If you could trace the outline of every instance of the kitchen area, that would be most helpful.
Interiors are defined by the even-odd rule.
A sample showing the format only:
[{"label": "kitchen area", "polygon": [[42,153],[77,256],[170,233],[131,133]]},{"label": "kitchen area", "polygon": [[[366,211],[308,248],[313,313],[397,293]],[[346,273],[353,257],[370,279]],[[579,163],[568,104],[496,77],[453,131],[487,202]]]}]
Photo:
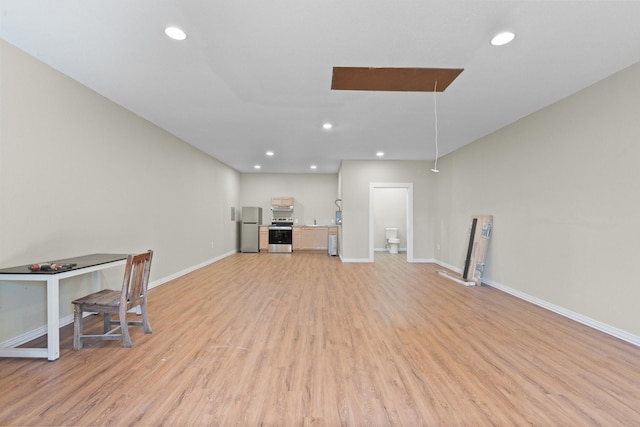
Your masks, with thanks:
[{"label": "kitchen area", "polygon": [[314,218],[303,222],[294,213],[295,201],[293,197],[271,197],[271,205],[267,214],[261,207],[243,207],[241,224],[241,252],[291,253],[295,251],[314,251],[334,256],[338,256],[338,226],[335,218],[339,218],[339,216],[321,222]]}]

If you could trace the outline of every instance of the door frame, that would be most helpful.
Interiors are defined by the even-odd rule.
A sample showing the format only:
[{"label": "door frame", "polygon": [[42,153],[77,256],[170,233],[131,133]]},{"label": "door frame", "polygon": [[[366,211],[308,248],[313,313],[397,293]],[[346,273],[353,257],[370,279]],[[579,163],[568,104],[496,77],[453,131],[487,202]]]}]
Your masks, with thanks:
[{"label": "door frame", "polygon": [[413,183],[370,183],[369,188],[369,261],[374,263],[374,194],[376,188],[398,188],[405,189],[407,194],[406,201],[406,211],[407,255],[407,262],[414,262],[413,253],[414,240],[413,235]]}]

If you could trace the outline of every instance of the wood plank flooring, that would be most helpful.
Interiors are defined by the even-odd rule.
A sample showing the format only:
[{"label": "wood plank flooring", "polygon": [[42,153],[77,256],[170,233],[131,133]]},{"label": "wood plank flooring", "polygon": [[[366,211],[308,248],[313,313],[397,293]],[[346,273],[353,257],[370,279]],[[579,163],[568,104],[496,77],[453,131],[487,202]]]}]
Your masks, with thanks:
[{"label": "wood plank flooring", "polygon": [[[236,254],[150,291],[149,306],[153,335],[144,335],[140,327],[132,330],[133,349],[122,348],[120,342],[87,342],[83,350],[73,352],[71,327],[62,328],[60,360],[0,359],[0,425],[283,426],[416,426],[454,425],[625,426],[640,425],[640,349],[486,286],[466,288],[438,275],[434,264],[407,264],[402,255],[377,254],[374,264],[342,264],[338,259],[320,253]],[[93,316],[86,324],[99,330],[102,319]]]}]

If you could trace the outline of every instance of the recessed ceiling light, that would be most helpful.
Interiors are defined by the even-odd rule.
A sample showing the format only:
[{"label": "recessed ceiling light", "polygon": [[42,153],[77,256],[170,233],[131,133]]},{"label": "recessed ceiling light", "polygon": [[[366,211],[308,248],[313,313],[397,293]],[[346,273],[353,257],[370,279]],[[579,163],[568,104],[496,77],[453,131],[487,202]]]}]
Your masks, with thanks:
[{"label": "recessed ceiling light", "polygon": [[378,151],[377,153],[376,151],[376,156],[381,157],[385,156],[384,155],[384,152],[380,151]]},{"label": "recessed ceiling light", "polygon": [[511,32],[502,32],[493,37],[491,41],[491,44],[495,46],[499,46],[504,45],[510,42],[515,39],[515,34]]},{"label": "recessed ceiling light", "polygon": [[317,165],[311,165],[310,168],[315,170],[316,168],[317,170]]},{"label": "recessed ceiling light", "polygon": [[172,27],[169,27],[165,28],[165,34],[169,37],[175,40],[185,40],[187,36],[185,32],[179,28],[171,26]]},{"label": "recessed ceiling light", "polygon": [[324,123],[323,126],[324,129],[328,130],[332,128],[332,124],[330,123]]},{"label": "recessed ceiling light", "polygon": [[255,166],[254,164],[254,169],[260,169],[261,167],[261,165],[257,164]]},{"label": "recessed ceiling light", "polygon": [[268,151],[267,150],[266,155],[270,157],[273,156],[274,156],[274,152],[272,151]]}]

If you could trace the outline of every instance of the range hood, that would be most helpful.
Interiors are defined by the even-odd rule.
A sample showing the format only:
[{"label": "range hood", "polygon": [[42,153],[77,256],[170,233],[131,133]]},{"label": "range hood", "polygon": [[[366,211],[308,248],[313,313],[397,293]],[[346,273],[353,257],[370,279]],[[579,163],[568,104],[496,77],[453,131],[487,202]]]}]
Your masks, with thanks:
[{"label": "range hood", "polygon": [[293,212],[293,206],[272,206],[271,208],[272,212],[277,213],[289,213]]}]

